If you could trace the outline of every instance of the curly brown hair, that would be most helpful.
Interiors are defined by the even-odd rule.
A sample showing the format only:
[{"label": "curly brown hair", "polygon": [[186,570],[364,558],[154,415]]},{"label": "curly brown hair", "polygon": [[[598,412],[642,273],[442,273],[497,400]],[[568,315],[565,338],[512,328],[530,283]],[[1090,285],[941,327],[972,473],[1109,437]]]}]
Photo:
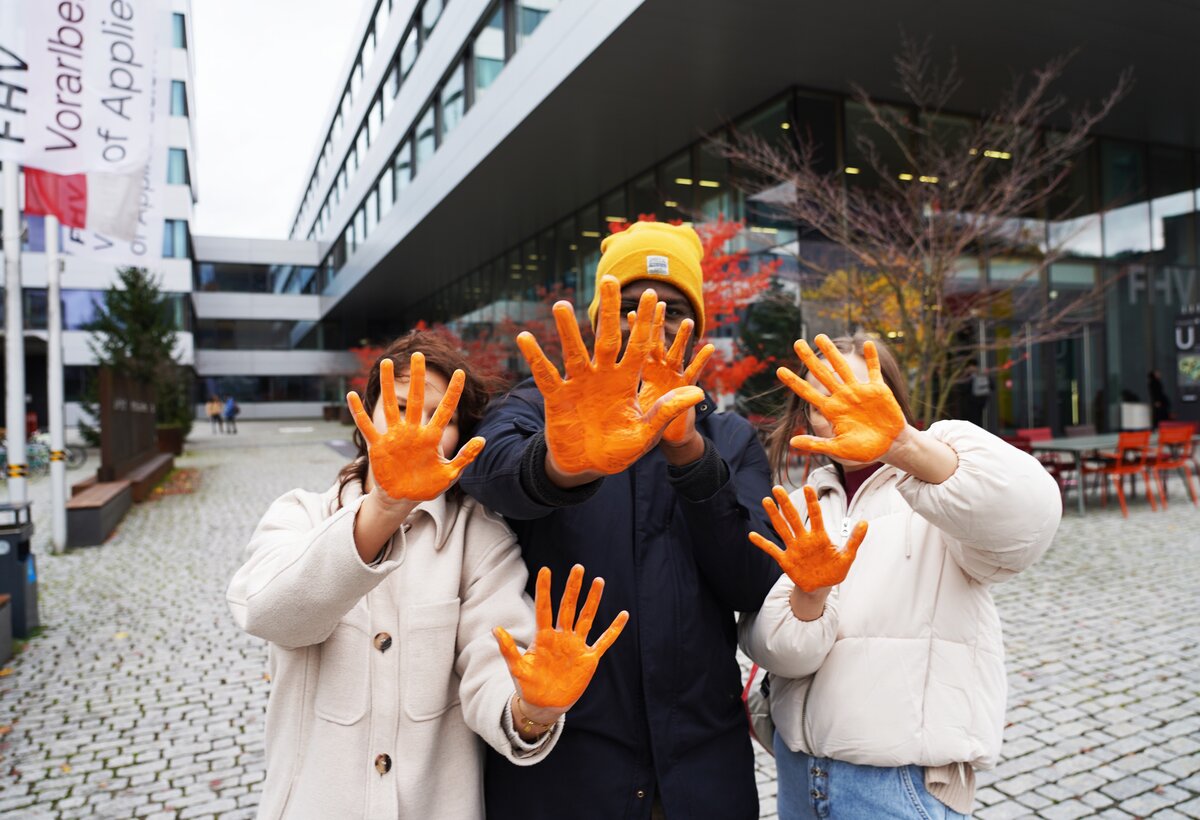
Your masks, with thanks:
[{"label": "curly brown hair", "polygon": [[[808,403],[789,390],[782,414],[767,437],[768,456],[774,481],[784,484],[788,477],[788,459],[791,452],[790,439],[800,431],[813,432],[808,419]],[[843,354],[853,353],[862,358],[864,342],[872,340],[879,355],[881,374],[885,382],[895,397],[907,421],[912,425],[914,417],[911,408],[906,380],[897,361],[887,345],[864,334],[857,333],[853,336],[838,337],[832,340],[835,347]],[[808,377],[809,369],[802,363],[794,370],[801,379]]]},{"label": "curly brown hair", "polygon": [[[470,439],[482,418],[490,397],[498,387],[494,380],[473,373],[466,356],[452,337],[436,331],[412,330],[392,342],[374,363],[369,373],[362,401],[366,414],[371,416],[380,397],[380,364],[385,358],[393,361],[397,381],[408,372],[411,354],[420,352],[424,355],[427,370],[435,371],[449,381],[455,370],[462,369],[466,375],[463,391],[457,407],[457,417],[460,445]],[[355,458],[338,472],[338,504],[339,508],[345,488],[356,481],[365,492],[365,481],[369,466],[367,442],[356,427],[352,438],[357,450]],[[451,490],[458,493],[457,484]]]}]

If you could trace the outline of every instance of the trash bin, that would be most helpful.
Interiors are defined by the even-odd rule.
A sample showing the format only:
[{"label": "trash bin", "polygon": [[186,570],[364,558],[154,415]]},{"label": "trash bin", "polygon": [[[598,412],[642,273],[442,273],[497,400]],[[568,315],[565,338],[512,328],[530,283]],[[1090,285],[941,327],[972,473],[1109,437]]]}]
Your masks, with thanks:
[{"label": "trash bin", "polygon": [[30,543],[34,528],[31,518],[31,503],[27,501],[16,503],[0,503],[0,593],[11,595],[12,629],[14,637],[25,638],[40,625],[38,609],[37,582],[35,558],[30,549]]}]

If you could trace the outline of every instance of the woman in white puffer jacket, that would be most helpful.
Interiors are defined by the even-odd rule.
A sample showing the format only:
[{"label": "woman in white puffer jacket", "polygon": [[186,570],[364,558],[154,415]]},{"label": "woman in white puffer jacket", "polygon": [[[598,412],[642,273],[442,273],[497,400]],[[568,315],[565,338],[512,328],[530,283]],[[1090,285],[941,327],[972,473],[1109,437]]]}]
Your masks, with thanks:
[{"label": "woman in white puffer jacket", "polygon": [[[1004,727],[1006,685],[1001,625],[989,588],[1033,564],[1049,546],[1061,517],[1061,500],[1055,483],[1035,459],[966,421],[942,421],[921,432],[912,427],[903,378],[891,353],[860,337],[831,340],[818,335],[819,357],[802,339],[795,344],[805,366],[801,377],[782,367],[779,376],[796,394],[773,437],[775,470],[786,470],[787,445],[828,456],[833,463],[812,472],[807,499],[798,491],[793,505],[781,486],[764,503],[786,552],[760,536],[753,541],[777,559],[785,571],[758,613],[743,617],[739,634],[744,651],[771,674],[770,709],[776,728],[780,818],[955,817],[970,815],[974,796],[974,771],[996,765]],[[812,435],[790,437],[804,425]]]}]

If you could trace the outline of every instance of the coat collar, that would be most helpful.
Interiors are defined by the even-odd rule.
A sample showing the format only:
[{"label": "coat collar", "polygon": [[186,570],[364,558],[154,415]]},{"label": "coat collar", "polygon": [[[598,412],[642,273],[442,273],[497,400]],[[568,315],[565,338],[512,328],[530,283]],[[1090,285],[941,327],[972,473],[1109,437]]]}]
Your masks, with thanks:
[{"label": "coat collar", "polygon": [[[447,492],[443,493],[433,499],[419,503],[410,515],[408,523],[415,525],[422,516],[426,516],[432,520],[434,528],[435,549],[440,550],[444,544],[448,519],[455,511],[451,506],[458,507],[458,499],[446,500]],[[342,496],[342,506],[347,507],[363,495],[362,486],[356,482],[352,482],[346,486]],[[337,508],[337,484],[328,492],[330,512]]]}]

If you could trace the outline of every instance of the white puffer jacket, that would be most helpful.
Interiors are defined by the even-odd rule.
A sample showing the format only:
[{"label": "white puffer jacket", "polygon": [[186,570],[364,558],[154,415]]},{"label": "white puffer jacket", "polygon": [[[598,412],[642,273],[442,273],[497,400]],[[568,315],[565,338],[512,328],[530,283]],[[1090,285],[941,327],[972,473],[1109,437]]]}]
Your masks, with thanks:
[{"label": "white puffer jacket", "polygon": [[[1061,517],[1061,500],[1055,483],[1038,461],[967,421],[946,421],[933,424],[928,432],[953,448],[960,458],[956,472],[940,485],[927,484],[886,465],[866,480],[847,511],[845,492],[832,466],[814,471],[808,482],[816,489],[831,540],[844,544],[853,522],[868,520],[870,528],[846,580],[832,592],[821,619],[804,623],[793,616],[789,604],[792,581],[782,575],[757,614],[743,616],[739,634],[744,651],[772,674],[771,714],[789,749],[852,763],[877,766],[970,764],[981,770],[997,764],[1007,702],[1001,624],[988,587],[1032,565],[1050,545]],[[807,519],[802,491],[792,496],[800,513]]]}]

